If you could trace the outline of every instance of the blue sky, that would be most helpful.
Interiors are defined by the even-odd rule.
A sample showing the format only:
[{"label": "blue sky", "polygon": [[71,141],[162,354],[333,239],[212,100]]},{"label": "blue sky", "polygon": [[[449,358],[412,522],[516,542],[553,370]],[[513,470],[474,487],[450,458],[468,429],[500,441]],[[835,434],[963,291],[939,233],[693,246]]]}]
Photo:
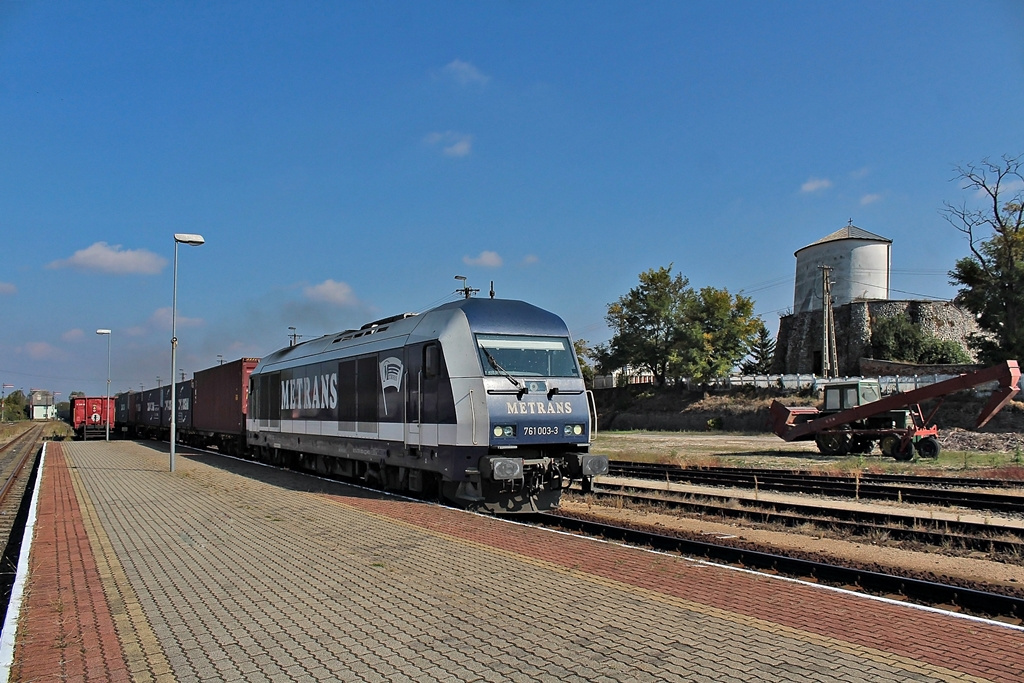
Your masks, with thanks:
[{"label": "blue sky", "polygon": [[636,284],[639,272],[671,264],[696,287],[715,286],[750,295],[771,331],[792,304],[796,250],[852,222],[893,240],[893,297],[954,297],[947,273],[968,250],[963,238],[940,216],[943,202],[975,201],[953,181],[957,164],[1024,153],[1024,5],[1018,2],[567,2],[4,2],[0,3],[0,380],[17,388],[104,393],[107,343],[94,330],[111,328],[113,392],[168,381],[174,232],[200,233],[206,245],[179,248],[178,367],[189,374],[225,359],[263,355],[286,344],[290,325],[307,338],[450,300],[460,274],[485,295],[492,279],[499,297],[526,300],[562,315],[575,337],[606,341],[605,308]]}]

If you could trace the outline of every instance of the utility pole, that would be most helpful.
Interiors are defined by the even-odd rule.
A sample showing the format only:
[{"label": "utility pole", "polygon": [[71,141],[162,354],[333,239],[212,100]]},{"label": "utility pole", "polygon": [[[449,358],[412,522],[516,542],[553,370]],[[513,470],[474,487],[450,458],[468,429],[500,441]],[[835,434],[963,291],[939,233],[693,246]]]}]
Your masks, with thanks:
[{"label": "utility pole", "polygon": [[480,292],[480,290],[475,288],[471,288],[466,284],[467,277],[458,275],[453,278],[461,282],[463,286],[454,291],[457,293],[462,293],[466,299],[471,298],[472,294]]},{"label": "utility pole", "polygon": [[832,267],[823,265],[818,266],[822,273],[822,315],[823,319],[822,340],[822,376],[827,379],[838,377],[838,365],[834,313],[831,290],[832,282],[831,277]]}]

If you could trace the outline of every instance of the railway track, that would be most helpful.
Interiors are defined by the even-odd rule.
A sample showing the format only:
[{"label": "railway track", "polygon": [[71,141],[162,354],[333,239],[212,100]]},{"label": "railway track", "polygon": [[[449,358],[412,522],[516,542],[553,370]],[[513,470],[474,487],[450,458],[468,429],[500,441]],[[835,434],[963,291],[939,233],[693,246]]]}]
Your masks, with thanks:
[{"label": "railway track", "polygon": [[554,513],[534,515],[537,524],[672,553],[677,553],[750,569],[775,573],[921,604],[960,611],[974,615],[1020,623],[1024,618],[1024,598],[989,592],[972,587],[951,585],[857,567],[843,566],[742,547],[656,533],[644,528],[618,526],[580,517]]},{"label": "railway track", "polygon": [[[872,474],[868,473],[851,476],[829,475],[760,468],[694,468],[646,463],[614,461],[610,465],[609,475],[697,485],[733,487],[844,498],[885,500],[1015,514],[1024,514],[1024,481],[1012,480]],[[973,488],[1007,489],[1007,493],[995,493],[988,491],[964,490]]]},{"label": "railway track", "polygon": [[28,493],[33,485],[37,474],[38,457],[43,439],[44,428],[40,425],[32,427],[0,448],[0,481],[4,482],[0,488],[0,541],[3,545],[0,555],[0,624],[5,617],[17,568],[29,503]]},{"label": "railway track", "polygon": [[591,492],[595,499],[622,497],[636,504],[651,504],[694,515],[746,520],[753,523],[800,527],[811,524],[818,528],[874,540],[912,542],[936,548],[950,548],[1015,557],[1024,557],[1024,525],[1007,526],[995,518],[967,519],[954,516],[938,516],[928,511],[913,512],[903,509],[883,510],[833,506],[820,501],[803,503],[792,499],[786,500],[767,498],[741,498],[732,493],[715,494],[704,491],[692,493],[659,489],[646,492],[637,489],[637,481],[612,482],[605,480]]}]

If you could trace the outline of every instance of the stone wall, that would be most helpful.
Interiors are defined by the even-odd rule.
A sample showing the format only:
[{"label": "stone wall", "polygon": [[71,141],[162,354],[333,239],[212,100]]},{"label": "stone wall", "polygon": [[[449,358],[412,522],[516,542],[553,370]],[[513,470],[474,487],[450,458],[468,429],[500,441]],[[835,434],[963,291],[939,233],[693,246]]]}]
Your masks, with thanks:
[{"label": "stone wall", "polygon": [[[967,343],[968,336],[979,331],[973,315],[949,301],[902,300],[852,302],[835,308],[836,344],[840,377],[861,375],[860,358],[870,356],[870,342],[873,322],[906,313],[926,333],[939,339],[959,342],[970,353]],[[820,357],[822,345],[822,310],[804,312],[781,317],[775,357],[771,372],[775,374],[821,373]]]}]

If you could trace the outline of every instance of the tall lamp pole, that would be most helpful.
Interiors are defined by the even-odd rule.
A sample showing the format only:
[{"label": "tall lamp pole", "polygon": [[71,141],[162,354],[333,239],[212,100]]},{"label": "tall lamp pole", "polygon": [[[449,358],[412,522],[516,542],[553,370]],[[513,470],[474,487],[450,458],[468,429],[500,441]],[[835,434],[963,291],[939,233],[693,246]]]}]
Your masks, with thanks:
[{"label": "tall lamp pole", "polygon": [[176,335],[176,313],[178,244],[181,243],[193,246],[203,245],[205,241],[201,235],[180,233],[174,235],[173,289],[172,300],[172,319],[170,400],[171,404],[170,425],[170,449],[169,468],[170,472],[175,472],[176,422],[177,418],[176,401],[176,388],[174,380],[174,372],[177,366],[176,355],[177,340]]},{"label": "tall lamp pole", "polygon": [[110,393],[110,349],[111,329],[98,329],[95,334],[107,337],[107,362],[107,371],[106,394],[106,398],[104,406],[104,420],[106,424],[106,441],[109,441],[110,407],[109,399]]}]

